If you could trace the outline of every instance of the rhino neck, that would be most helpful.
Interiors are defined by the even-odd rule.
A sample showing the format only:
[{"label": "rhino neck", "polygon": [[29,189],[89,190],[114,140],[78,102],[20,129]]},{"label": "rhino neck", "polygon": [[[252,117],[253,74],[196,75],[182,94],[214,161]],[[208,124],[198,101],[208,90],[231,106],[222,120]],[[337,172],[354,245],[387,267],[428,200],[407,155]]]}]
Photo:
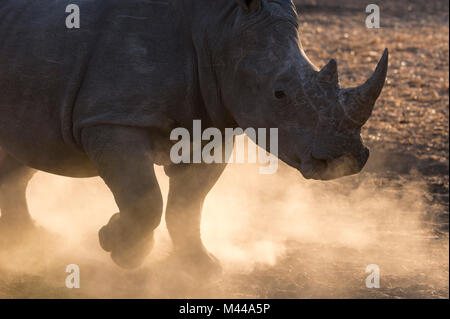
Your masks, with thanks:
[{"label": "rhino neck", "polygon": [[210,125],[220,129],[238,126],[236,121],[225,104],[222,94],[222,81],[221,81],[223,70],[227,67],[223,55],[223,47],[231,33],[233,23],[234,23],[239,8],[235,1],[225,0],[219,0],[215,1],[207,0],[188,0],[190,6],[193,10],[191,24],[193,49],[195,53],[194,62],[196,68],[198,79],[198,83],[202,98],[203,105],[205,112],[209,117]]}]

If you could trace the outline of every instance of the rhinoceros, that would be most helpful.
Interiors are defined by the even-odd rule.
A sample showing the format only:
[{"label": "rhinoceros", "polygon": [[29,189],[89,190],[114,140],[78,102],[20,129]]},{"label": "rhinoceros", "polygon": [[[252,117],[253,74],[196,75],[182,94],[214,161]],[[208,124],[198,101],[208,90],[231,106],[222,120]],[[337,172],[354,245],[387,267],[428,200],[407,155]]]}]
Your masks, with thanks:
[{"label": "rhinoceros", "polygon": [[[291,0],[52,0],[0,0],[0,201],[2,230],[15,228],[17,233],[35,226],[27,208],[25,193],[28,182],[36,170],[77,178],[100,176],[112,192],[119,210],[99,232],[100,245],[120,267],[129,268],[139,267],[152,249],[154,229],[160,224],[163,208],[163,199],[155,176],[154,165],[162,165],[171,182],[165,215],[175,254],[203,274],[221,269],[219,261],[204,248],[200,231],[201,209],[205,197],[225,168],[226,163],[173,164],[168,154],[174,142],[169,139],[170,131],[177,127],[192,129],[193,120],[201,120],[204,127],[224,128],[278,128],[278,157],[308,179],[327,180],[358,173],[366,163],[369,153],[360,136],[361,128],[369,118],[385,83],[388,61],[387,48],[370,78],[360,86],[340,89],[336,62],[333,58],[320,70],[306,56],[299,40],[297,11]],[[80,8],[80,28],[68,28],[66,8],[73,2]]]}]

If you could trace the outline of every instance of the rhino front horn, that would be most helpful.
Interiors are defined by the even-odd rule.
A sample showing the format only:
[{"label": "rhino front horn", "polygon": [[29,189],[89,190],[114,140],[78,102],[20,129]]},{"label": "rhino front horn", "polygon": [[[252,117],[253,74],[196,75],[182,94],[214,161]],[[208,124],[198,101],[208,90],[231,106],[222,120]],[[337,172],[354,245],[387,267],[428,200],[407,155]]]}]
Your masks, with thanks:
[{"label": "rhino front horn", "polygon": [[365,83],[358,87],[340,90],[341,103],[345,109],[348,116],[355,122],[362,126],[369,118],[372,112],[375,102],[379,96],[385,83],[388,66],[388,49],[385,49],[381,58],[373,74]]}]

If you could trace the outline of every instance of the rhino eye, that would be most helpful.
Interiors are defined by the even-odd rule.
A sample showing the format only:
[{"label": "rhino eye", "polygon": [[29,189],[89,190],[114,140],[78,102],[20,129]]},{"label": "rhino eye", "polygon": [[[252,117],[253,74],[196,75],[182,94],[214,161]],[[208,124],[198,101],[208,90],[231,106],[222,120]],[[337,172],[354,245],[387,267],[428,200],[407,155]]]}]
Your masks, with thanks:
[{"label": "rhino eye", "polygon": [[286,95],[284,91],[278,90],[277,89],[274,94],[277,99],[282,99],[286,97]]}]

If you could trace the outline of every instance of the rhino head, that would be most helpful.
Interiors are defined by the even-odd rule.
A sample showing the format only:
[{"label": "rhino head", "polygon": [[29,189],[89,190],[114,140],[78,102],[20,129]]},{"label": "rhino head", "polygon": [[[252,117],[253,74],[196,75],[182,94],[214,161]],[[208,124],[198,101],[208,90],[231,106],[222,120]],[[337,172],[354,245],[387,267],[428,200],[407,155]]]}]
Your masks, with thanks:
[{"label": "rhino head", "polygon": [[317,69],[306,56],[300,44],[297,21],[298,17],[293,4],[290,0],[235,0],[239,4],[233,27],[226,44],[221,51],[227,66],[220,77],[224,103],[240,127],[277,127],[279,136],[279,158],[300,171],[306,179],[328,180],[357,173],[363,168],[369,156],[369,150],[363,144],[361,137],[361,128],[370,117],[375,103],[384,85],[388,63],[388,52],[386,48],[374,72],[368,80],[360,86],[351,88],[339,88],[337,62],[333,59],[321,70]]}]

